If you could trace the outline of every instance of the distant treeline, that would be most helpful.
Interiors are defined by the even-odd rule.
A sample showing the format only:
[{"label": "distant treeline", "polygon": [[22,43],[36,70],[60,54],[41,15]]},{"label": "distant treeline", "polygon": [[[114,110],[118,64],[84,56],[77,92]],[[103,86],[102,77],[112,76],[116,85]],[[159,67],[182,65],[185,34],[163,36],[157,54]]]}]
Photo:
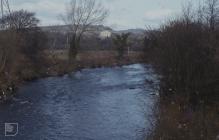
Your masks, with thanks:
[{"label": "distant treeline", "polygon": [[[82,38],[81,43],[79,50],[89,51],[90,50],[115,50],[116,48],[115,44],[113,42],[113,38],[117,35],[113,33],[112,36],[104,38],[101,38],[98,33],[94,33],[94,34],[86,36],[86,35]],[[47,31],[45,32],[48,37],[48,44],[49,48],[47,49],[68,49],[69,47],[69,45],[72,34],[65,34],[61,32],[49,32]],[[129,41],[129,46],[132,51],[138,51],[143,50],[143,38],[141,35],[131,34],[128,41]]]}]

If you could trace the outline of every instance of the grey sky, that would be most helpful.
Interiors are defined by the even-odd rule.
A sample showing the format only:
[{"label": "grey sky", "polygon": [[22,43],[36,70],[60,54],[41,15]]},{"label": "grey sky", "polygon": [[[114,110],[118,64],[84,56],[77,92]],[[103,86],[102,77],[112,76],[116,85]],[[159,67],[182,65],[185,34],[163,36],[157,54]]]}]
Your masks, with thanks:
[{"label": "grey sky", "polygon": [[[110,11],[110,15],[104,24],[112,27],[116,29],[141,28],[145,28],[146,26],[157,27],[163,22],[172,16],[177,14],[180,10],[182,4],[187,2],[189,0],[101,0],[104,4]],[[19,9],[25,9],[31,11],[36,12],[37,16],[41,21],[41,25],[52,25],[63,24],[61,20],[59,20],[58,16],[65,12],[65,7],[69,0],[9,0],[11,5],[12,9],[16,10]],[[197,1],[199,0],[194,0]]]}]

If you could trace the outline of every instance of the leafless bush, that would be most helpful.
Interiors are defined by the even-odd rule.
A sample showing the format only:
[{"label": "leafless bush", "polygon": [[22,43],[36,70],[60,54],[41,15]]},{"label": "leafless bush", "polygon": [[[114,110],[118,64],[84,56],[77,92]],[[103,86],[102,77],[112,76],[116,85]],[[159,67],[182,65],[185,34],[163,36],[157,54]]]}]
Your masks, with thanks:
[{"label": "leafless bush", "polygon": [[216,52],[216,48],[219,43],[217,37],[218,32],[212,32],[212,27],[205,23],[200,23],[199,18],[195,18],[196,14],[192,13],[191,7],[189,5],[183,12],[183,16],[175,20],[168,22],[165,26],[161,27],[159,31],[154,31],[147,34],[145,41],[145,45],[148,51],[152,52],[156,56],[156,63],[160,66],[163,77],[164,94],[179,94],[188,99],[190,102],[195,103],[200,99],[203,100],[207,97],[215,97],[217,86],[216,82],[218,78],[218,74],[216,68],[216,58],[215,60]]},{"label": "leafless bush", "polygon": [[155,129],[150,134],[149,138],[155,140],[166,140],[173,139],[182,140],[186,139],[199,140],[216,139],[218,131],[218,105],[217,103],[219,98],[218,94],[219,88],[219,65],[217,55],[219,31],[217,26],[218,15],[219,17],[217,0],[208,0],[204,5],[200,5],[197,10],[190,4],[184,8],[182,16],[174,20],[168,22],[158,30],[154,31],[148,31],[145,38],[145,55],[158,66],[158,70],[162,75],[160,86],[160,100],[158,104],[158,109],[156,119]]},{"label": "leafless bush", "polygon": [[113,41],[116,47],[116,49],[118,53],[118,59],[122,59],[126,50],[127,50],[128,46],[128,38],[130,35],[130,33],[124,33],[120,35],[119,34],[114,36],[116,37],[112,39],[114,40]]},{"label": "leafless bush", "polygon": [[219,1],[217,0],[206,0],[204,8],[204,11],[208,26],[209,26],[211,31],[214,31],[219,22]]},{"label": "leafless bush", "polygon": [[14,85],[24,80],[28,80],[33,78],[40,74],[40,70],[44,61],[43,60],[42,52],[46,44],[46,37],[44,33],[37,27],[38,20],[34,16],[34,14],[22,10],[17,12],[13,12],[5,16],[0,20],[1,24],[5,26],[4,30],[0,30],[0,88],[0,97],[9,86]]},{"label": "leafless bush", "polygon": [[20,11],[15,11],[5,15],[0,19],[0,23],[3,28],[4,26],[4,29],[10,29],[21,30],[33,28],[37,27],[37,25],[39,22],[39,20],[35,17],[35,13],[30,12],[23,10],[18,10]]},{"label": "leafless bush", "polygon": [[1,57],[0,64],[0,73],[1,75],[6,72],[6,70],[11,63],[13,62],[13,58],[11,57],[15,57],[17,53],[17,48],[14,46],[18,45],[15,43],[17,43],[17,39],[15,34],[13,33],[15,32],[9,31],[1,31],[0,34],[0,51],[1,49],[0,54],[0,59]]}]

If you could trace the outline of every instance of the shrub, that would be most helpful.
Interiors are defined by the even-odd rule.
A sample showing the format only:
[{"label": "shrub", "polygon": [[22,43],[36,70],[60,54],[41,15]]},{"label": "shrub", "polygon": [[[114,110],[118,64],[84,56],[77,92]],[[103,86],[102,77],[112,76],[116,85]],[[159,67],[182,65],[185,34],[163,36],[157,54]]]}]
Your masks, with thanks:
[{"label": "shrub", "polygon": [[118,59],[122,59],[124,56],[125,50],[128,46],[128,38],[130,34],[128,33],[124,33],[120,35],[116,35],[114,39],[113,40],[113,41],[116,46],[116,47],[118,54]]},{"label": "shrub", "polygon": [[166,25],[161,28],[158,34],[155,35],[151,34],[146,37],[146,44],[148,49],[152,51],[154,55],[157,55],[156,63],[160,65],[160,70],[163,76],[162,81],[164,88],[164,94],[174,93],[181,94],[186,98],[190,100],[199,99],[203,99],[212,95],[208,95],[213,93],[213,89],[218,87],[214,84],[213,88],[208,88],[208,86],[213,84],[217,80],[215,54],[216,47],[218,43],[215,33],[212,32],[204,25],[194,21],[186,21],[182,19],[170,22]]}]

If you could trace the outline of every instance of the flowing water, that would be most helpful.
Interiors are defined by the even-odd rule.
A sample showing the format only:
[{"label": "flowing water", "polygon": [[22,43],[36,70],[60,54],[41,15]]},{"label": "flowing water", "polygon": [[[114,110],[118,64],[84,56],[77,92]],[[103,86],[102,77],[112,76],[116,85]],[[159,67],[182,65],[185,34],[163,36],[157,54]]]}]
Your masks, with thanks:
[{"label": "flowing water", "polygon": [[[127,66],[110,68],[86,69],[61,77],[53,77],[34,81],[20,88],[17,95],[12,103],[5,104],[0,106],[0,140],[144,140],[146,134],[151,127],[152,115],[152,109],[156,100],[154,85],[158,82],[156,74],[154,74],[153,69],[148,65],[135,64]],[[13,137],[5,137],[5,128],[5,123],[18,123],[18,134]],[[6,133],[10,132],[10,128]]]}]

